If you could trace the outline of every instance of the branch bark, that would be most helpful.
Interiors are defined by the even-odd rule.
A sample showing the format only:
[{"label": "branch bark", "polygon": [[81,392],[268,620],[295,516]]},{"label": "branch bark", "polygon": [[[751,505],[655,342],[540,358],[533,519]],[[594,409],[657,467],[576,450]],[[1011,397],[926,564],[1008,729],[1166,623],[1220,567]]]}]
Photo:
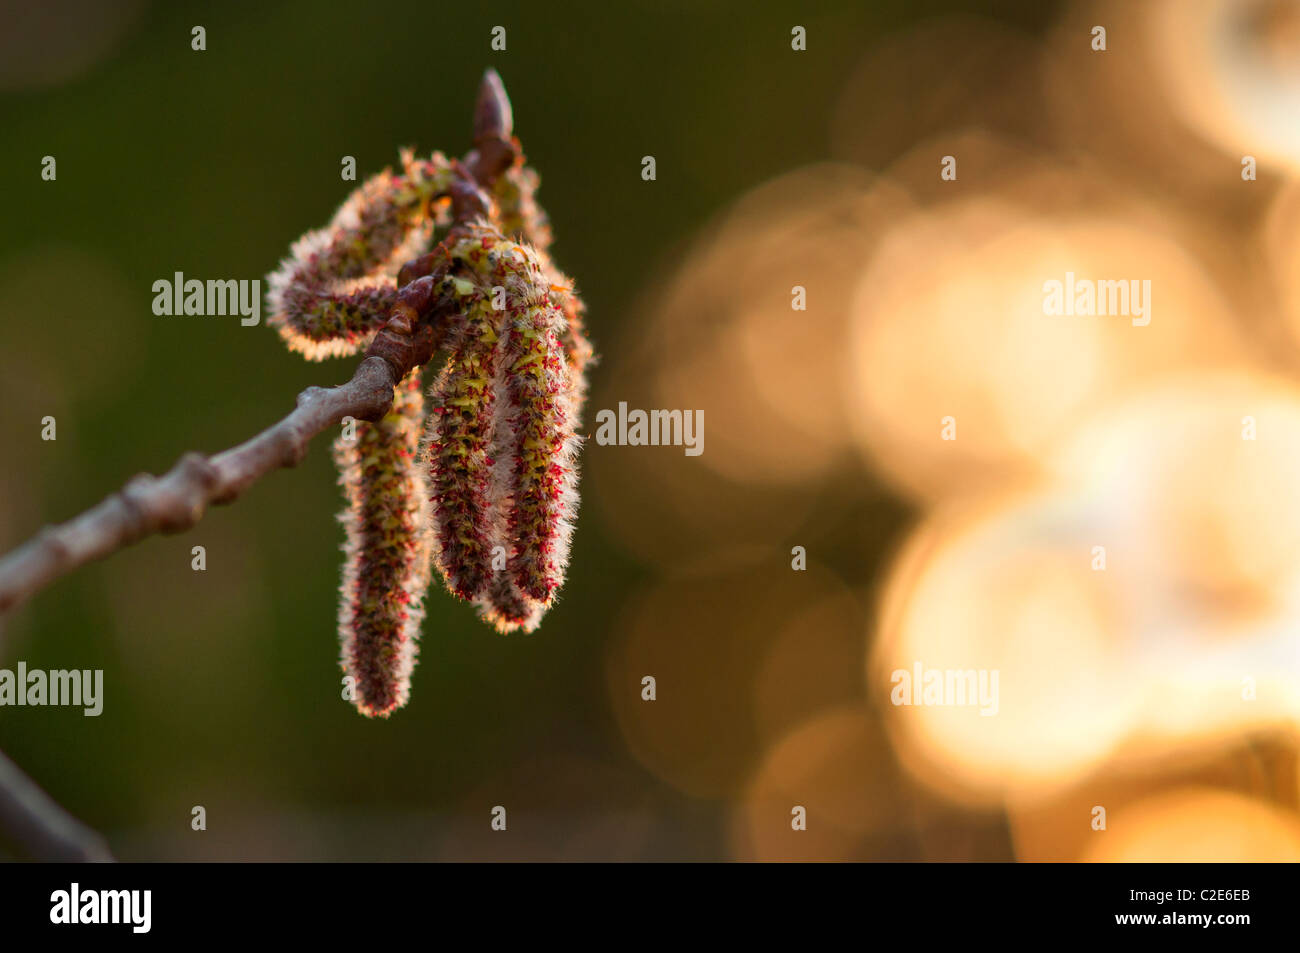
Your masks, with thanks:
[{"label": "branch bark", "polygon": [[0,751],[0,830],[31,856],[41,860],[60,862],[109,862],[113,860],[104,838],[69,814],[42,790],[9,759]]},{"label": "branch bark", "polygon": [[194,452],[185,454],[171,470],[159,478],[144,473],[130,480],[124,488],[70,521],[46,528],[0,561],[0,613],[8,612],[62,575],[156,533],[177,533],[197,525],[209,505],[231,503],[256,481],[273,470],[296,465],[304,456],[311,439],[347,416],[371,420],[383,415],[391,404],[396,377],[389,360],[372,355],[361,362],[349,383],[327,389],[312,386],[298,395],[296,410],[248,441],[210,458]]}]

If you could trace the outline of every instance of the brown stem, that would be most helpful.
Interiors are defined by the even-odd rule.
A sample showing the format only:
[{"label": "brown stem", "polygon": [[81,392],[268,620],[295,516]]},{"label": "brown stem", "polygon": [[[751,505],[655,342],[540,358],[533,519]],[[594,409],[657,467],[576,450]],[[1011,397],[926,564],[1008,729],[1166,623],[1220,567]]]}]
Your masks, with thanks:
[{"label": "brown stem", "polygon": [[9,611],[62,575],[156,533],[176,533],[193,527],[202,517],[208,505],[229,503],[271,470],[294,466],[304,457],[310,439],[350,415],[358,419],[376,419],[391,405],[394,371],[388,360],[367,356],[348,383],[329,389],[311,387],[299,394],[295,411],[248,441],[211,458],[187,452],[165,476],[137,475],[120,491],[66,523],[44,528],[32,539],[0,560],[0,612]]}]

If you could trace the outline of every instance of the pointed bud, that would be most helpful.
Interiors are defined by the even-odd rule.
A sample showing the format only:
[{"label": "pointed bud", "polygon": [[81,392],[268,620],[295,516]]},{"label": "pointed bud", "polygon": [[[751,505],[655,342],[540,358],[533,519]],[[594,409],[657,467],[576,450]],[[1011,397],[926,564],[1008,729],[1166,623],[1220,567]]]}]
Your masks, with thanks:
[{"label": "pointed bud", "polygon": [[513,133],[513,123],[512,108],[501,78],[495,69],[489,68],[485,72],[480,84],[474,117],[473,142],[478,145],[490,138],[509,140]]}]

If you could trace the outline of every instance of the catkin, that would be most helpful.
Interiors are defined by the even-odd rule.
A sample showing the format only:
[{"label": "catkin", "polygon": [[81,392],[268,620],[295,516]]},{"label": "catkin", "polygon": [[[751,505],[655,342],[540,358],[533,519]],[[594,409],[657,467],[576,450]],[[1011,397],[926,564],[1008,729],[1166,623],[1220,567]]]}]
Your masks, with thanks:
[{"label": "catkin", "polygon": [[551,259],[549,251],[553,235],[548,215],[535,197],[541,178],[532,168],[523,165],[521,158],[494,183],[493,194],[502,233],[532,247],[540,261],[550,289],[552,304],[564,311],[565,321],[560,337],[574,384],[572,413],[574,428],[580,426],[582,409],[586,398],[586,371],[594,359],[593,348],[585,333],[584,320],[585,306],[572,287],[572,282],[560,272]]},{"label": "catkin", "polygon": [[392,409],[378,422],[357,421],[354,439],[339,438],[333,447],[348,505],[340,517],[346,529],[345,558],[339,614],[342,665],[346,675],[351,677],[355,706],[363,715],[385,717],[406,703],[423,613],[423,599],[429,580],[429,546],[425,480],[417,459],[424,404],[418,370],[413,372],[396,387]]},{"label": "catkin", "polygon": [[290,255],[268,279],[268,324],[278,330],[288,347],[312,360],[351,355],[361,350],[383,324],[397,292],[395,274],[402,263],[427,249],[435,221],[429,217],[430,198],[446,190],[452,174],[450,163],[438,152],[428,160],[417,160],[408,152],[402,154],[403,170],[399,175],[387,170],[366,181],[340,207],[327,228],[308,232],[291,247]]},{"label": "catkin", "polygon": [[449,334],[450,357],[430,392],[430,411],[422,453],[428,472],[435,563],[451,592],[461,598],[472,600],[485,588],[492,571],[491,505],[490,498],[497,363],[497,334],[490,310],[482,297],[466,285],[462,288],[463,318]]},{"label": "catkin", "polygon": [[503,237],[497,228],[480,222],[450,248],[449,257],[463,296],[464,327],[458,331],[451,358],[431,393],[430,429],[425,452],[434,512],[435,561],[453,594],[476,603],[482,616],[501,631],[534,630],[563,582],[577,497],[576,382],[563,345],[567,313],[556,305],[547,262],[536,250]]}]

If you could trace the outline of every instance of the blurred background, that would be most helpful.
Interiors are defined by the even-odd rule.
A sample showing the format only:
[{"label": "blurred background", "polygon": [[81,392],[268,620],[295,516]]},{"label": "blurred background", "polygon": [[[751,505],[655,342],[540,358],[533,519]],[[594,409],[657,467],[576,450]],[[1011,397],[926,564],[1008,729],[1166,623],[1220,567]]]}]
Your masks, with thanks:
[{"label": "blurred background", "polygon": [[[441,591],[431,593],[410,705],[387,721],[364,721],[340,698],[335,623],[342,504],[323,437],[297,471],[275,474],[183,536],[153,539],[59,582],[2,623],[0,667],[104,669],[104,714],[86,719],[78,708],[0,708],[0,747],[127,860],[1300,860],[1300,125],[1300,7],[1280,0],[826,2],[815,6],[630,1],[613,9],[498,3],[489,11],[424,3],[6,3],[0,31],[0,169],[7,226],[0,235],[0,550],[95,503],[138,471],[163,472],[184,450],[220,451],[278,418],[304,386],[345,381],[351,362],[308,364],[236,317],[155,317],[151,284],[160,277],[261,278],[347,195],[339,160],[354,155],[361,179],[396,161],[398,147],[464,152],[476,85],[486,65],[500,70],[557,236],[553,254],[582,290],[599,354],[586,421],[615,406],[704,410],[704,450],[587,445],[573,564],[561,600],[534,636],[499,637]],[[1151,280],[1151,321],[1043,314],[1044,281],[1079,278]],[[891,705],[891,672],[914,668],[998,670],[999,709]],[[489,830],[493,806],[508,808],[508,833]],[[492,26],[507,27],[507,51],[489,50]],[[191,570],[191,546],[207,547],[207,572]],[[56,416],[58,441],[39,439],[43,416]],[[57,157],[57,181],[40,180],[44,155]],[[792,806],[807,808],[807,831],[791,830]],[[656,156],[657,180],[641,180],[642,156]],[[190,830],[193,806],[207,809],[207,831]],[[807,28],[807,51],[791,50],[793,26]],[[193,26],[206,28],[206,51],[190,50]]]}]

